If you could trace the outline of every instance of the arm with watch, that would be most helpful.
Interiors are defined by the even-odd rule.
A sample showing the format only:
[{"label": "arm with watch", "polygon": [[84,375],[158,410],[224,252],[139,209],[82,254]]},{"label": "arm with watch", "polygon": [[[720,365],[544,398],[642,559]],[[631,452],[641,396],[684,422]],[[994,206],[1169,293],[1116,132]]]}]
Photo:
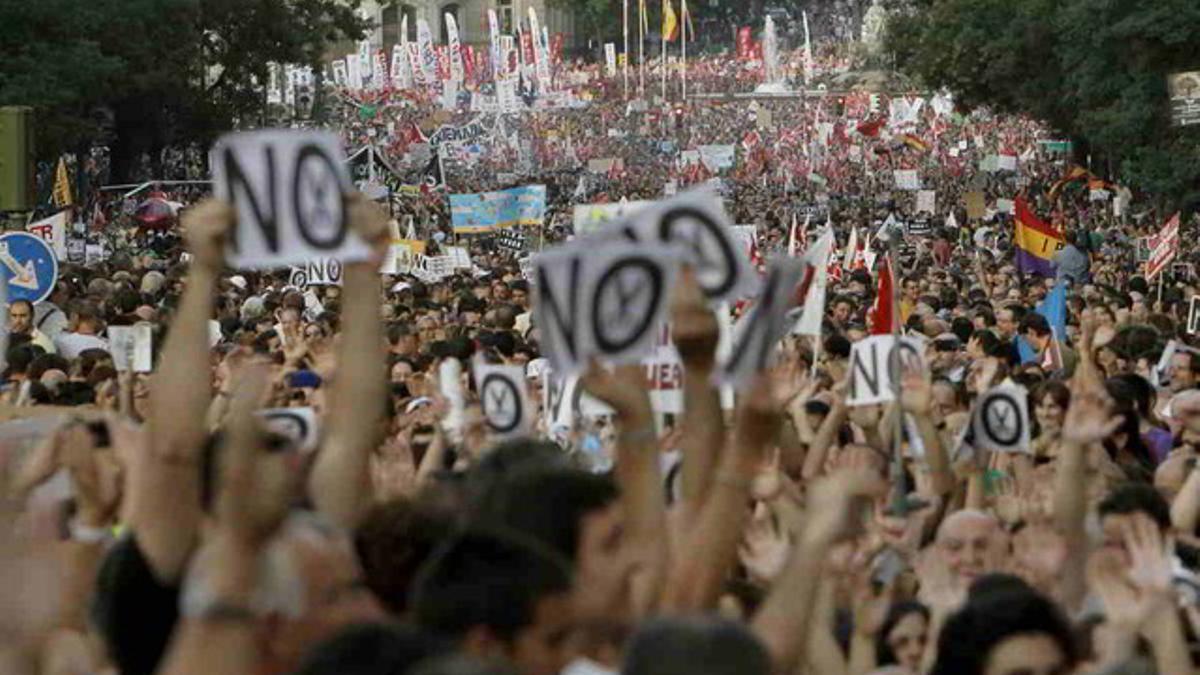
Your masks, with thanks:
[{"label": "arm with watch", "polygon": [[256,470],[256,459],[262,448],[261,433],[254,416],[268,378],[262,369],[245,370],[231,401],[231,411],[215,520],[210,536],[191,561],[184,584],[180,607],[181,618],[159,672],[168,675],[199,675],[206,672],[227,675],[254,675],[261,667],[257,641],[261,609],[254,601],[263,555],[287,512],[287,490],[271,489],[270,480]]}]

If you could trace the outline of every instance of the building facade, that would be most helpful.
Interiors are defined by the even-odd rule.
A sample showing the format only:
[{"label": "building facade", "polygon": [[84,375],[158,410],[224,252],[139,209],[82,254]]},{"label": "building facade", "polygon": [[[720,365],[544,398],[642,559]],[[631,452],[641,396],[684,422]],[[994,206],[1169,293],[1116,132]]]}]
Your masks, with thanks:
[{"label": "building facade", "polygon": [[487,9],[495,9],[502,35],[516,35],[517,21],[527,20],[530,7],[536,11],[540,23],[550,34],[563,33],[566,46],[575,44],[575,24],[571,13],[558,7],[548,5],[546,0],[363,0],[362,9],[377,27],[371,36],[373,47],[380,49],[389,49],[400,41],[400,33],[403,17],[408,17],[408,40],[416,41],[417,19],[423,19],[428,22],[435,40],[442,44],[447,42],[446,27],[444,16],[448,13],[454,16],[459,28],[460,39],[464,44],[485,45],[489,39],[488,32]]}]

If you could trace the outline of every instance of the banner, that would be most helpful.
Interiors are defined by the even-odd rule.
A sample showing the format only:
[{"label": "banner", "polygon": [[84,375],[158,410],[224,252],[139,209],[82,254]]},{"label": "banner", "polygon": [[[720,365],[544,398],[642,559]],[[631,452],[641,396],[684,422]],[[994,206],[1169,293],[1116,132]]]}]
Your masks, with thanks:
[{"label": "banner", "polygon": [[1147,281],[1154,279],[1177,255],[1180,243],[1179,236],[1180,214],[1176,212],[1157,235],[1152,235],[1149,242],[1150,250],[1150,256],[1146,263],[1145,270]]},{"label": "banner", "polygon": [[452,125],[444,125],[431,134],[428,141],[430,145],[435,146],[446,144],[466,144],[475,143],[492,135],[492,130],[485,127],[483,123],[484,117],[479,116],[469,122],[460,126]]},{"label": "banner", "polygon": [[543,225],[546,207],[546,187],[542,185],[531,185],[493,192],[450,195],[452,225],[456,233],[483,233],[516,225]]},{"label": "banner", "polygon": [[489,33],[490,55],[493,80],[498,80],[505,76],[506,72],[505,65],[502,59],[501,47],[497,16],[495,9],[489,8],[487,14]]},{"label": "banner", "polygon": [[731,144],[727,145],[702,145],[698,147],[701,162],[711,171],[715,172],[725,168],[732,168],[735,163],[735,146]]},{"label": "banner", "polygon": [[423,19],[417,19],[417,48],[419,56],[420,71],[422,75],[422,81],[427,84],[437,81],[438,57],[433,45],[432,36],[428,23]]},{"label": "banner", "polygon": [[47,243],[54,252],[56,258],[61,262],[66,262],[68,258],[67,249],[67,230],[69,210],[65,210],[56,214],[38,221],[26,225],[26,231],[39,237]]},{"label": "banner", "polygon": [[398,44],[393,47],[391,62],[391,84],[394,89],[406,90],[412,87],[412,79],[409,71],[406,51],[406,47]]},{"label": "banner", "polygon": [[573,220],[574,230],[576,235],[590,234],[604,229],[607,224],[621,219],[644,207],[654,203],[649,201],[630,201],[618,203],[606,203],[579,205],[575,205]]},{"label": "banner", "polygon": [[548,60],[547,47],[544,43],[542,31],[534,7],[530,6],[528,11],[531,39],[532,37],[534,62],[537,76],[541,90],[545,91],[551,88],[550,67]]},{"label": "banner", "polygon": [[450,78],[457,82],[464,82],[464,69],[462,61],[461,45],[458,32],[457,21],[452,13],[446,12],[444,17],[449,45],[449,68]]}]

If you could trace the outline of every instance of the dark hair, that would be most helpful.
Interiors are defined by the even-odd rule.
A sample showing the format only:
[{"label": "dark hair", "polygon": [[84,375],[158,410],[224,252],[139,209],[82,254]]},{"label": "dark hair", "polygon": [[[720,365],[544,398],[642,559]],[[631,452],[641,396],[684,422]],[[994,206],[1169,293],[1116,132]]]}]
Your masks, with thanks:
[{"label": "dark hair", "polygon": [[824,352],[838,359],[845,359],[849,358],[851,351],[851,343],[845,336],[838,334],[834,334],[825,339],[823,346]]},{"label": "dark hair", "polygon": [[875,649],[877,665],[884,666],[896,664],[898,660],[888,641],[888,636],[902,620],[911,614],[919,614],[928,622],[930,618],[930,610],[920,602],[914,601],[900,601],[892,604],[875,638]]},{"label": "dark hair", "polygon": [[744,625],[719,616],[662,618],[648,621],[637,630],[629,642],[621,672],[625,675],[691,675],[698,672],[707,675],[769,675],[771,668],[770,658],[764,644]]},{"label": "dark hair", "polygon": [[1069,622],[1054,603],[1036,592],[1018,589],[1014,586],[979,594],[970,598],[964,607],[949,617],[938,639],[937,660],[931,672],[932,675],[979,675],[984,672],[986,664],[994,649],[1008,639],[1024,635],[1043,635],[1052,639],[1063,654],[1068,665],[1074,666],[1078,656]]},{"label": "dark hair", "polygon": [[569,467],[559,466],[544,468],[533,468],[512,473],[498,482],[473,506],[474,522],[496,528],[503,528],[521,532],[552,548],[565,559],[574,561],[577,550],[581,519],[588,513],[604,508],[616,500],[618,493],[616,485],[608,475],[600,475]]},{"label": "dark hair", "polygon": [[412,626],[375,623],[355,625],[341,631],[312,651],[294,675],[392,675],[405,672],[411,667],[427,659],[449,651],[444,643]]},{"label": "dark hair", "polygon": [[420,567],[429,557],[451,525],[407,498],[398,498],[377,505],[370,510],[353,535],[355,548],[362,565],[367,586],[392,614],[402,616],[408,611],[410,586]]},{"label": "dark hair", "polygon": [[483,626],[501,640],[512,642],[520,631],[533,623],[538,602],[550,596],[569,593],[572,581],[569,563],[550,550],[515,533],[490,533],[476,530],[462,533],[439,548],[420,570],[414,584],[411,601],[413,618],[421,626],[447,638],[460,639],[473,628]]},{"label": "dark hair", "polygon": [[1051,335],[1052,331],[1046,318],[1040,314],[1034,312],[1030,312],[1020,319],[1018,333],[1023,334],[1030,330],[1040,337]]},{"label": "dark hair", "polygon": [[1127,515],[1135,513],[1143,513],[1152,519],[1164,531],[1171,527],[1170,506],[1160,492],[1151,485],[1143,483],[1125,483],[1113,489],[1098,506],[1098,512],[1101,519],[1110,515]]}]

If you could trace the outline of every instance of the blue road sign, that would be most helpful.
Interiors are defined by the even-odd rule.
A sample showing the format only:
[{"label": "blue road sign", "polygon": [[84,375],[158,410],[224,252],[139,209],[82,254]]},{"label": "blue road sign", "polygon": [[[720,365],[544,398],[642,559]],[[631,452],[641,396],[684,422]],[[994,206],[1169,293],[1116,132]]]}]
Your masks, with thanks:
[{"label": "blue road sign", "polygon": [[21,232],[10,232],[0,236],[0,268],[7,283],[9,302],[20,299],[36,302],[44,300],[54,289],[58,276],[58,263],[52,248],[41,238],[32,234]]}]

